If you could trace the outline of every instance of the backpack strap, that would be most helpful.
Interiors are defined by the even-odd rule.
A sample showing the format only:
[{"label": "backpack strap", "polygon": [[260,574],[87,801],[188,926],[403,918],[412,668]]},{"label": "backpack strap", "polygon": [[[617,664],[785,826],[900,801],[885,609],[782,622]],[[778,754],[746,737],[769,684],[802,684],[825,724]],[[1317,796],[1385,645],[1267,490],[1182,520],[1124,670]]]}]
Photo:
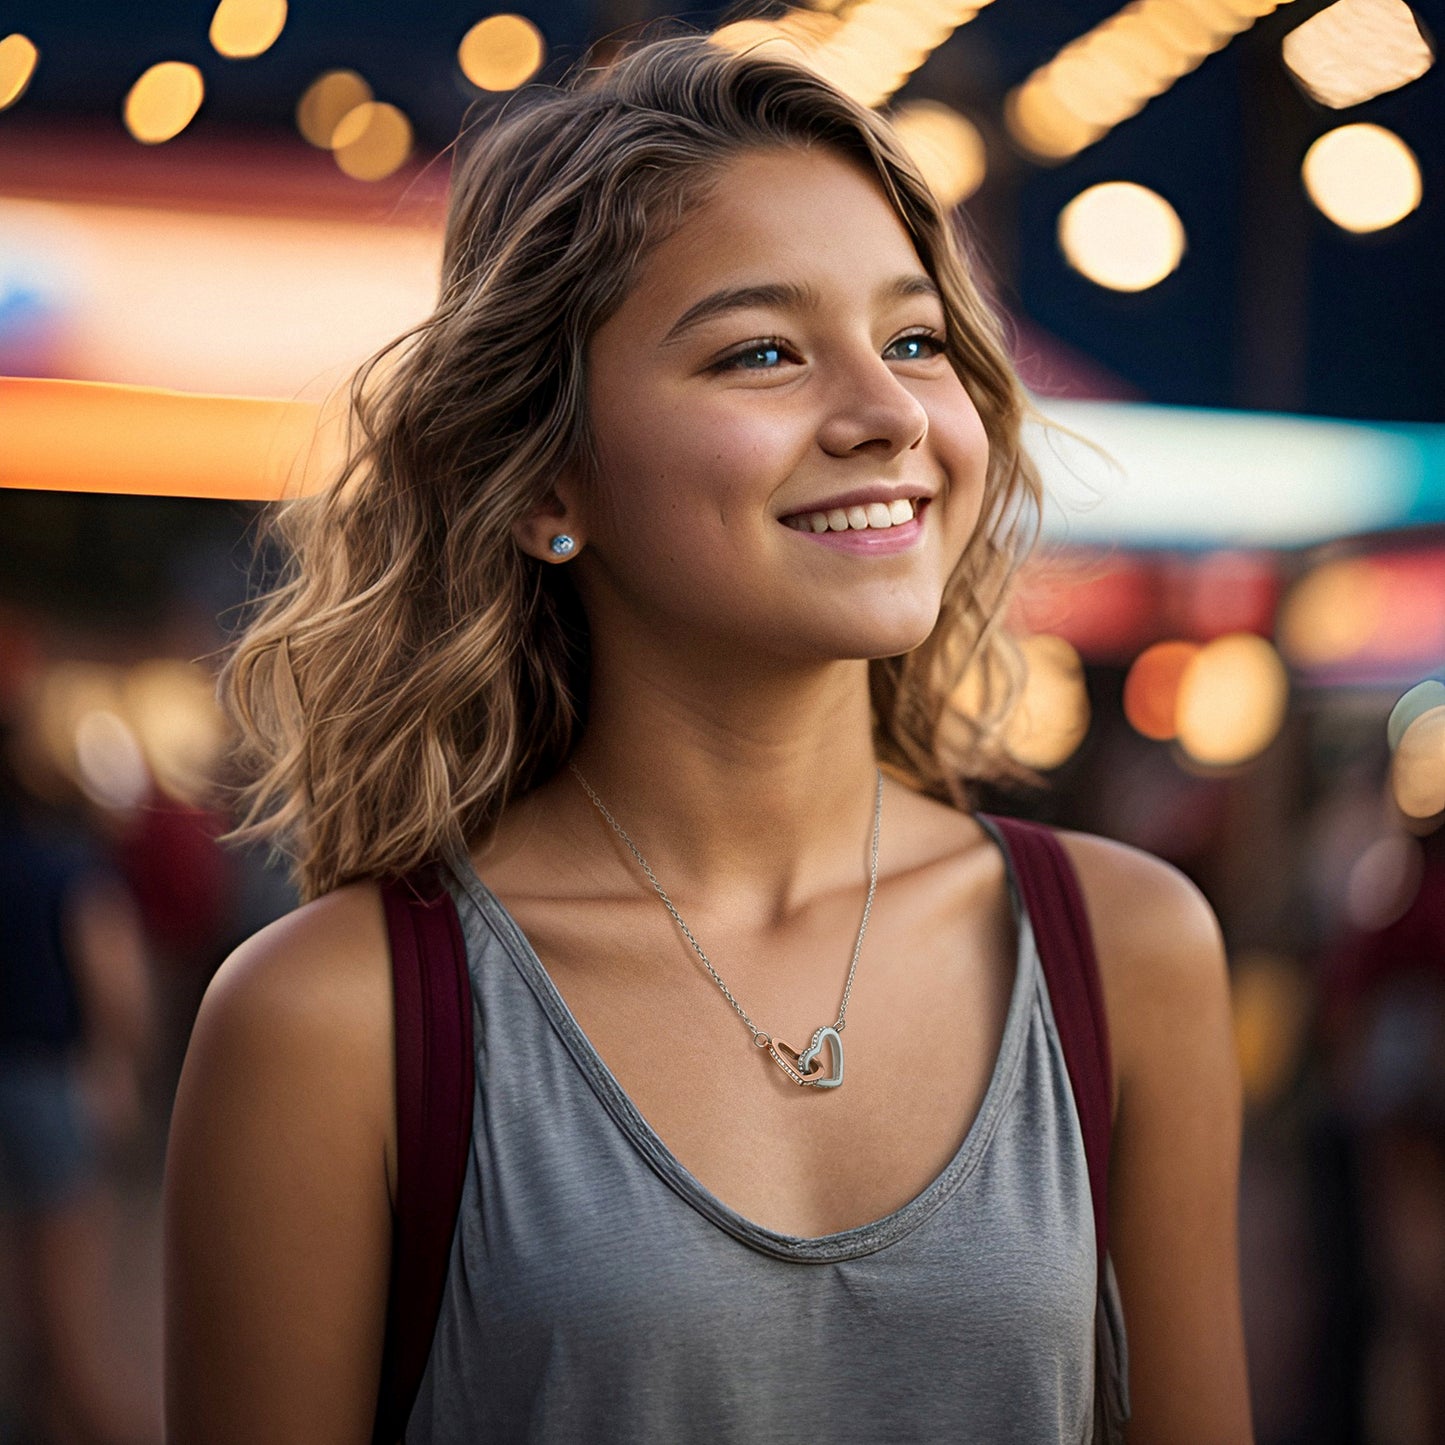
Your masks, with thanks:
[{"label": "backpack strap", "polygon": [[1049,994],[1050,1002],[1083,1134],[1095,1222],[1097,1252],[1102,1280],[1108,1245],[1108,1172],[1112,1114],[1112,1070],[1109,1039],[1096,955],[1084,901],[1072,863],[1053,830],[1036,823],[994,815],[979,815],[1002,839],[1033,931]]},{"label": "backpack strap", "polygon": [[470,1141],[474,1075],[471,991],[460,921],[454,904],[435,869],[381,885],[392,960],[396,1054],[397,1185],[388,1304],[373,1445],[393,1445],[401,1439],[425,1370],[445,1284]]}]

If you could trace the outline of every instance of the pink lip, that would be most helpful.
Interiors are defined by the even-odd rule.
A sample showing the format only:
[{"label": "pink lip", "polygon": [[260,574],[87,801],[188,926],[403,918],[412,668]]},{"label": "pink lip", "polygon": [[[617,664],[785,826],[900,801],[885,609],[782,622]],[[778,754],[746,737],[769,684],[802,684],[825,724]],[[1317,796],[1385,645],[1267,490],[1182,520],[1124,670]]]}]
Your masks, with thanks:
[{"label": "pink lip", "polygon": [[914,545],[922,535],[925,507],[909,521],[884,529],[870,529],[815,533],[810,530],[787,529],[804,541],[810,541],[841,551],[862,555],[887,555],[904,551]]}]

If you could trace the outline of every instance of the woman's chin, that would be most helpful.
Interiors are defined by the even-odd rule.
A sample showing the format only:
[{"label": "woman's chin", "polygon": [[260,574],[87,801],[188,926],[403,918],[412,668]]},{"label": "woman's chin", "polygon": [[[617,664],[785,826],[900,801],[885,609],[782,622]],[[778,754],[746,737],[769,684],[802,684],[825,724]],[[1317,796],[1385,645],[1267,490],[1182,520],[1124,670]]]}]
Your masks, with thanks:
[{"label": "woman's chin", "polygon": [[926,641],[933,631],[937,613],[925,619],[921,618],[905,624],[902,619],[894,618],[869,628],[856,628],[851,630],[852,635],[837,642],[836,655],[857,660],[873,660],[900,655],[911,651]]},{"label": "woman's chin", "polygon": [[909,652],[926,642],[933,632],[938,621],[940,607],[939,598],[931,598],[928,602],[909,613],[891,615],[884,619],[879,619],[871,631],[867,649],[862,655],[872,658],[890,657]]},{"label": "woman's chin", "polygon": [[912,651],[927,641],[931,630],[925,630],[921,632],[909,634],[906,639],[896,638],[881,646],[862,655],[869,660],[876,660],[903,655]]}]

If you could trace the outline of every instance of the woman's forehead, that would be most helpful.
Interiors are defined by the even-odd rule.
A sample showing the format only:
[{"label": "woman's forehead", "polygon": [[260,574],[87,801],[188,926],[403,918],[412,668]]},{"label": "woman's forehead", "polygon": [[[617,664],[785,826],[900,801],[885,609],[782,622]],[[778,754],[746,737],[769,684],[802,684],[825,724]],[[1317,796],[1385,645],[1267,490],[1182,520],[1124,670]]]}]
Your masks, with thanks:
[{"label": "woman's forehead", "polygon": [[768,304],[770,290],[781,305],[792,296],[822,304],[841,291],[855,298],[886,289],[906,291],[900,280],[912,276],[926,283],[927,273],[910,236],[877,177],[862,164],[828,149],[780,149],[745,153],[725,165],[677,229],[658,242],[642,262],[622,309],[631,321],[647,321],[661,340],[711,297],[725,293],[757,293],[758,304]]}]

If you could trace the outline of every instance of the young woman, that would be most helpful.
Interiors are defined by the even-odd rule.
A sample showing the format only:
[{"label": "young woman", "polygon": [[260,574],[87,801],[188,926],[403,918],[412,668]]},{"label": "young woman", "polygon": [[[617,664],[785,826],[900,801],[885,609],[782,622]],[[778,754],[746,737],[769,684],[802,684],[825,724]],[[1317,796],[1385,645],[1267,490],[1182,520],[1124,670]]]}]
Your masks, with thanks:
[{"label": "young woman", "polygon": [[[1000,767],[996,715],[960,725],[948,702],[966,666],[1002,677],[994,621],[1037,486],[1018,439],[1024,399],[947,222],[885,124],[801,69],[682,38],[643,46],[604,74],[511,108],[459,167],[437,310],[362,388],[363,441],[342,484],[286,513],[296,565],[231,659],[226,690],[259,764],[251,820],[291,843],[308,903],[237,950],[205,998],[177,1099],[168,1170],[168,1401],[171,1441],[361,1445],[371,1434],[386,1305],[396,1157],[389,950],[375,881],[442,858],[466,937],[477,1033],[473,1139],[445,1294],[408,1441],[1083,1441],[1092,1432],[1097,1274],[1082,1143],[1034,946],[996,841],[967,809],[967,781]],[[1250,1440],[1234,1242],[1240,1103],[1218,926],[1195,888],[1159,861],[1094,837],[1067,835],[1096,940],[1115,1064],[1110,1238],[1131,1357],[1132,1440],[1197,1444]]]}]

